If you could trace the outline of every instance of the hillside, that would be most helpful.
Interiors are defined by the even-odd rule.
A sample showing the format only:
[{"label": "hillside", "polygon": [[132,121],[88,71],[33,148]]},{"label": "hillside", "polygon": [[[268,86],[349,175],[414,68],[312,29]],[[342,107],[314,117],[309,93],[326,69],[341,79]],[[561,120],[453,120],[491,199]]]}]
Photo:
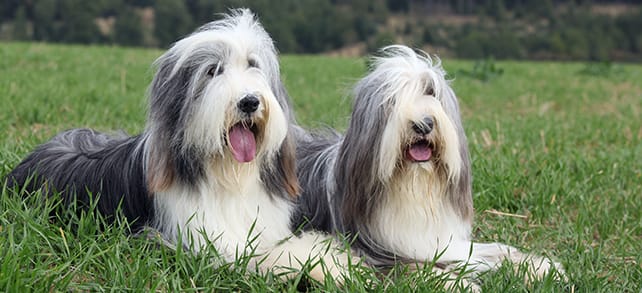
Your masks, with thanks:
[{"label": "hillside", "polygon": [[275,41],[280,51],[287,53],[324,53],[332,55],[359,56],[391,43],[403,43],[448,56],[471,59],[488,58],[509,59],[623,61],[642,61],[642,1],[581,1],[527,0],[515,1],[493,0],[486,1],[386,0],[309,0],[305,1],[293,0],[280,1],[278,6],[266,0],[183,1],[161,0],[111,1],[41,0],[37,1],[7,1],[0,9],[0,40],[30,40],[67,43],[104,44],[166,48],[174,41],[232,7],[248,7],[255,11]]}]

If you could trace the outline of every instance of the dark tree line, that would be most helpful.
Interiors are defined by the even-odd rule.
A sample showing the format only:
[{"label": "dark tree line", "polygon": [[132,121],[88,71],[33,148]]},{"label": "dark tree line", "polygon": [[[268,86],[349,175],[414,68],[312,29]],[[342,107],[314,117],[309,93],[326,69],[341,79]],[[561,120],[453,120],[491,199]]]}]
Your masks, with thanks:
[{"label": "dark tree line", "polygon": [[[541,0],[283,0],[52,0],[0,0],[0,40],[31,40],[51,42],[117,44],[131,46],[164,47],[203,24],[216,18],[217,13],[226,12],[229,7],[247,7],[254,10],[275,40],[279,51],[289,53],[315,53],[335,50],[354,44],[365,44],[368,51],[393,42],[402,42],[417,46],[431,45],[462,58],[479,58],[491,56],[498,58],[567,59],[596,59],[642,60],[642,0],[614,1],[581,0],[569,1]],[[615,15],[595,13],[595,7],[614,3],[627,7],[627,12]],[[430,21],[440,15],[463,17],[470,20],[462,23]]]},{"label": "dark tree line", "polygon": [[83,43],[109,43],[133,46],[151,46],[166,47],[174,41],[233,7],[249,7],[257,13],[268,30],[277,42],[279,49],[284,52],[313,53],[335,49],[350,43],[366,39],[376,32],[377,24],[385,21],[388,10],[384,0],[333,1],[327,0],[284,0],[280,1],[262,0],[177,0],[3,0],[0,10],[0,20],[4,27],[10,27],[0,35],[1,39]]},{"label": "dark tree line", "polygon": [[569,1],[563,5],[550,0],[537,1],[537,5],[532,5],[527,1],[504,1],[494,0],[492,7],[487,7],[477,23],[465,25],[448,36],[457,40],[449,44],[458,56],[472,58],[491,56],[499,58],[563,59],[602,60],[642,60],[642,8],[639,1],[628,1],[628,12],[616,15],[599,14],[593,13],[595,1]]}]

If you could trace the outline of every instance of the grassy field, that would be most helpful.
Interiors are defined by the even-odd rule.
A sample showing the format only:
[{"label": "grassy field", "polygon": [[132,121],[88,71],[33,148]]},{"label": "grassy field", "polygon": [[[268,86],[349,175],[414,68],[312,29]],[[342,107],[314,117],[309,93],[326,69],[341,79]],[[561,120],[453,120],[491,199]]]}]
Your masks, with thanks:
[{"label": "grassy field", "polygon": [[[496,62],[502,73],[484,82],[467,73],[473,69],[472,61],[444,60],[444,66],[454,80],[453,86],[459,97],[473,159],[476,240],[504,242],[536,253],[553,256],[564,264],[569,278],[568,283],[558,283],[550,279],[528,286],[508,269],[483,276],[482,288],[488,292],[641,292],[642,278],[642,66],[617,64],[589,67],[584,63]],[[270,275],[247,274],[232,266],[214,267],[209,254],[196,256],[164,248],[145,240],[124,236],[125,222],[97,233],[100,219],[92,216],[50,221],[47,215],[52,205],[30,198],[25,201],[3,189],[0,198],[0,291],[76,291],[147,290],[170,291],[183,290],[206,291],[295,291],[300,284],[300,279],[282,283]],[[93,47],[0,43],[0,176],[4,176],[34,147],[65,128],[88,127],[106,131],[121,129],[133,134],[143,129],[146,108],[145,93],[153,72],[150,65],[162,52],[154,50]],[[328,125],[341,129],[345,127],[350,111],[350,87],[365,71],[364,59],[343,59],[318,56],[282,56],[282,74],[293,100],[298,121],[309,127]],[[368,273],[353,276],[343,290],[434,291],[440,278],[422,271],[414,273],[398,273],[379,279]],[[324,291],[339,290],[328,283],[308,289]]]}]

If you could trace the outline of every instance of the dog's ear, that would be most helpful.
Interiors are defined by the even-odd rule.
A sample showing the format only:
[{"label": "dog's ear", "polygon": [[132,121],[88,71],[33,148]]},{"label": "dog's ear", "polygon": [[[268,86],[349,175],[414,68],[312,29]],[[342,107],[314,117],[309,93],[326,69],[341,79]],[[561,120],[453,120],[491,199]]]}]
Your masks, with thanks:
[{"label": "dog's ear", "polygon": [[282,171],[282,183],[286,191],[291,197],[297,197],[300,193],[300,187],[297,176],[296,167],[296,148],[294,140],[293,135],[289,134],[284,141],[281,147],[279,156],[278,160],[279,160],[278,164]]},{"label": "dog's ear", "polygon": [[347,231],[356,231],[358,226],[370,221],[377,204],[383,199],[384,181],[380,176],[381,170],[381,146],[383,142],[383,135],[389,116],[386,109],[389,105],[380,103],[380,99],[372,99],[381,96],[376,87],[369,84],[381,84],[374,81],[362,80],[355,89],[355,95],[351,119],[342,144],[339,150],[337,160],[342,163],[336,170],[337,193],[339,199],[335,202],[340,206],[341,216],[340,220]]},{"label": "dog's ear", "polygon": [[291,134],[288,134],[282,144],[279,150],[271,160],[274,160],[272,162],[265,164],[261,171],[261,178],[265,185],[265,186],[271,193],[279,195],[286,193],[292,198],[297,197],[300,193],[300,188],[297,176],[296,175],[296,159],[295,155],[296,150],[294,140]]},{"label": "dog's ear", "polygon": [[158,144],[154,142],[148,142],[149,149],[148,149],[146,161],[146,177],[148,189],[151,194],[165,190],[171,186],[174,181],[175,177],[174,167],[171,162],[169,154],[167,150],[163,150],[163,144]]},{"label": "dog's ear", "polygon": [[150,192],[158,192],[169,188],[177,177],[175,161],[169,141],[183,141],[175,136],[180,134],[177,130],[181,121],[181,111],[183,111],[185,98],[189,82],[185,70],[181,69],[175,70],[176,62],[176,56],[170,50],[156,60],[157,70],[149,89],[149,108],[146,144],[146,179]]},{"label": "dog's ear", "polygon": [[452,122],[458,134],[459,146],[459,151],[461,158],[461,168],[456,181],[449,187],[452,201],[454,205],[458,210],[459,214],[465,219],[472,221],[473,213],[472,190],[472,182],[471,161],[467,143],[467,139],[462,122],[457,98],[451,87],[445,82],[441,92],[441,102],[445,112]]},{"label": "dog's ear", "polygon": [[[296,145],[294,137],[294,130],[292,126],[290,126],[288,130],[288,134],[282,144],[277,157],[277,163],[280,176],[281,184],[287,193],[294,198],[300,194],[300,187],[296,173]],[[287,121],[290,125],[296,125],[296,120],[292,109],[291,100],[283,83],[280,79],[273,82],[272,89],[281,107],[284,111]]]}]

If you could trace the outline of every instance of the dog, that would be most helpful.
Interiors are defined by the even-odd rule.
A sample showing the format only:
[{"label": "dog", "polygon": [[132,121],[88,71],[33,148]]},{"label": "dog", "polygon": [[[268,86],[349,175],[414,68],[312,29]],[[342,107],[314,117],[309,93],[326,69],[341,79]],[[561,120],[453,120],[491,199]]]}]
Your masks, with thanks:
[{"label": "dog", "polygon": [[560,265],[542,257],[526,254],[513,247],[498,243],[476,243],[471,240],[473,213],[471,163],[457,99],[438,58],[402,45],[394,45],[381,49],[383,56],[373,58],[372,67],[368,74],[356,84],[354,91],[354,104],[348,128],[343,136],[335,132],[309,132],[297,127],[297,171],[302,190],[293,224],[304,229],[312,228],[355,238],[353,246],[366,257],[366,262],[377,267],[390,267],[397,263],[434,263],[436,267],[448,272],[464,264],[477,273],[497,268],[505,259],[518,264],[527,262],[536,276],[544,275],[552,268],[563,271]]},{"label": "dog", "polygon": [[310,276],[321,281],[328,274],[340,281],[349,257],[338,245],[329,248],[325,234],[311,232],[294,237],[289,226],[299,190],[295,169],[295,141],[290,133],[292,114],[288,95],[281,81],[278,57],[272,40],[252,12],[246,9],[232,10],[221,19],[207,24],[177,42],[155,62],[157,69],[149,90],[149,111],[145,130],[138,136],[109,135],[86,129],[75,129],[63,132],[38,147],[8,175],[8,186],[32,192],[41,189],[47,196],[59,192],[67,206],[74,204],[86,208],[96,196],[97,211],[112,221],[119,208],[133,229],[152,228],[158,231],[164,240],[175,245],[181,243],[192,251],[199,252],[211,243],[224,260],[231,263],[240,255],[252,254],[251,266],[264,273],[271,270],[291,276],[292,270],[301,270],[305,265],[322,263],[311,268]]}]

